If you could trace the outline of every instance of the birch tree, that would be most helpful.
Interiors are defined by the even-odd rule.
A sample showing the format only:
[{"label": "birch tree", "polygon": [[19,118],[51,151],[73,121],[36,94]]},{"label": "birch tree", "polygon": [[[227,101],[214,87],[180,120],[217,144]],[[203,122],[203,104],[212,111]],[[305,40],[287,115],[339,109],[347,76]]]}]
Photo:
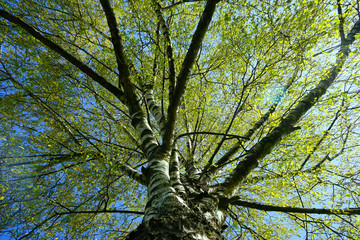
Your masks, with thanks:
[{"label": "birch tree", "polygon": [[359,59],[360,8],[358,0],[290,0],[286,1],[248,0],[243,1],[195,0],[164,1],[152,0],[97,0],[31,0],[13,1],[1,0],[0,5],[1,56],[0,60],[1,134],[0,230],[2,235],[14,239],[304,239],[357,239],[360,224],[359,157]]}]

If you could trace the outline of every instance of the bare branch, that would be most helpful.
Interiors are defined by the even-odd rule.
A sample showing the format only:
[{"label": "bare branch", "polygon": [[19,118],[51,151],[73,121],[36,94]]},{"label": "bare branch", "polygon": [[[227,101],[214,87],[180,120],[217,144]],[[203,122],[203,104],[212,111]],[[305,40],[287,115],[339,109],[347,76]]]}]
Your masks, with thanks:
[{"label": "bare branch", "polygon": [[109,213],[119,213],[134,214],[138,214],[142,215],[145,213],[143,212],[127,210],[126,210],[108,209],[110,210],[103,209],[105,210],[92,210],[76,211],[60,212],[56,212],[56,215],[60,215],[77,214],[92,214]]},{"label": "bare branch", "polygon": [[197,2],[204,1],[206,0],[184,0],[174,3],[171,5],[165,7],[162,9],[169,9],[181,4],[186,3]]},{"label": "bare branch", "polygon": [[301,213],[316,214],[337,215],[360,215],[360,208],[355,208],[335,209],[313,208],[304,208],[285,206],[276,206],[257,203],[245,201],[235,198],[229,201],[231,205],[246,207],[265,211],[273,211],[289,213]]},{"label": "bare branch", "polygon": [[327,137],[330,132],[331,129],[334,125],[340,115],[341,109],[335,114],[335,116],[332,122],[328,128],[316,144],[312,149],[311,152],[310,152],[302,163],[299,169],[300,170],[302,170],[305,165],[311,157],[313,154],[321,144],[326,137]]},{"label": "bare branch", "polygon": [[175,141],[183,137],[191,135],[201,135],[199,134],[208,135],[214,135],[227,137],[229,139],[235,138],[240,139],[248,139],[246,140],[250,139],[248,137],[231,134],[218,133],[212,132],[203,131],[201,132],[190,132],[178,135],[175,139]]}]

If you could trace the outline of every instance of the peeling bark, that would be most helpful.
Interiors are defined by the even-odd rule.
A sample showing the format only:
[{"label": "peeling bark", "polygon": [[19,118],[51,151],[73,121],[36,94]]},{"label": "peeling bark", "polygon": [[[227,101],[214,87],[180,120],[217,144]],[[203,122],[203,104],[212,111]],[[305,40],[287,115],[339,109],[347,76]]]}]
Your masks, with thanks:
[{"label": "peeling bark", "polygon": [[[181,209],[172,209],[174,210],[170,213],[154,218],[147,222],[142,223],[136,230],[130,233],[127,239],[130,240],[163,240],[168,239],[195,240],[217,240],[226,239],[221,235],[222,231],[222,226],[214,226],[207,220],[206,215],[202,215],[202,213],[196,212],[185,212]],[[207,216],[209,217],[209,213]]]},{"label": "peeling bark", "polygon": [[154,117],[160,128],[160,135],[163,136],[165,129],[164,131],[165,123],[165,118],[160,108],[155,102],[152,89],[147,89],[145,92],[145,98],[149,108],[150,112]]},{"label": "peeling bark", "polygon": [[[127,239],[142,239],[180,239],[184,240],[189,239],[210,239],[223,239],[222,232],[224,225],[225,215],[217,196],[199,192],[199,191],[190,193],[188,190],[186,196],[182,197],[171,191],[166,191],[167,184],[161,185],[162,178],[160,177],[150,183],[155,186],[153,191],[149,190],[149,194],[153,199],[149,200],[143,221],[136,230],[130,233]],[[156,186],[161,186],[159,191]]]},{"label": "peeling bark", "polygon": [[[128,239],[223,239],[221,230],[225,219],[224,208],[221,208],[221,202],[218,195],[209,193],[205,190],[200,188],[192,187],[191,184],[197,184],[190,179],[184,182],[180,182],[180,173],[178,169],[176,152],[174,149],[171,156],[159,150],[152,154],[152,158],[149,162],[147,169],[148,174],[150,177],[148,185],[148,199],[142,224],[128,236]],[[169,170],[169,163],[172,165]]]},{"label": "peeling bark", "polygon": [[178,154],[176,149],[173,149],[170,159],[170,170],[169,168],[170,174],[170,183],[173,188],[179,193],[183,195],[184,193],[185,195],[185,189],[180,179],[180,175],[179,166],[180,166],[178,158]]}]

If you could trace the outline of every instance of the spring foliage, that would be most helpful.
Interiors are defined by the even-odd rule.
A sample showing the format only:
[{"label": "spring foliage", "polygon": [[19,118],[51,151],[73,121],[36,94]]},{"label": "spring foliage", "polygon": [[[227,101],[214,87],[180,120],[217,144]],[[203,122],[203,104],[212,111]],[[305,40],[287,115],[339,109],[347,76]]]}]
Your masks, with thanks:
[{"label": "spring foliage", "polygon": [[[203,38],[195,35],[202,30],[197,27],[207,1],[152,1],[148,0],[110,1],[110,7],[115,15],[119,40],[110,25],[103,1],[76,0],[46,1],[30,0],[14,1],[0,0],[0,105],[1,130],[0,143],[0,207],[0,232],[17,239],[122,239],[140,223],[147,199],[146,186],[141,169],[145,171],[150,153],[145,149],[144,142],[134,125],[133,116],[139,109],[143,111],[156,143],[167,151],[178,152],[181,177],[187,178],[197,169],[197,178],[206,179],[207,186],[215,191],[224,191],[230,197],[224,235],[228,239],[358,239],[360,197],[359,100],[360,20],[359,1],[349,0],[275,0],[219,1]],[[145,93],[150,87],[153,92],[153,101],[165,119],[152,115],[153,108]],[[192,47],[199,40],[198,50]]]}]

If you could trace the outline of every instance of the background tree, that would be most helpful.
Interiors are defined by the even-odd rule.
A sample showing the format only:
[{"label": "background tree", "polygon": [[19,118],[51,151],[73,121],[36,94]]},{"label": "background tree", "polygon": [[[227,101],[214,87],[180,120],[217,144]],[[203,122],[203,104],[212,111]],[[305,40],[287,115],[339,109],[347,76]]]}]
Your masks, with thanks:
[{"label": "background tree", "polygon": [[1,203],[1,232],[15,239],[309,239],[357,239],[360,222],[359,179],[359,41],[355,41],[360,31],[359,0],[219,1],[166,1],[146,0],[140,1],[34,0],[10,1],[2,0],[0,4],[1,59],[0,63],[1,103]]}]

